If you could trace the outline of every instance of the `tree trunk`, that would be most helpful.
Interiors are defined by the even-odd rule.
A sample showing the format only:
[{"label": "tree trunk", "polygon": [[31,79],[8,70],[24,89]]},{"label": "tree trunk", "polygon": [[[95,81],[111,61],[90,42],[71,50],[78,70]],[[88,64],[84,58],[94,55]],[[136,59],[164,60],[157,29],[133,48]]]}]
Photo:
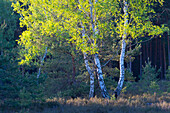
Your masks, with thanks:
[{"label": "tree trunk", "polygon": [[[86,68],[90,76],[90,85],[89,98],[95,97],[94,96],[94,74],[90,67],[88,63],[87,55],[84,51],[83,55],[84,53],[84,60]],[[82,37],[85,37],[85,30],[83,25],[82,24],[81,22],[82,32]]]},{"label": "tree trunk", "polygon": [[152,41],[150,41],[150,60],[152,63]]},{"label": "tree trunk", "polygon": [[[170,47],[169,43],[170,45],[169,38],[169,32],[167,32],[167,36],[168,46],[168,69],[170,65]],[[168,15],[166,15],[166,22],[168,26],[169,18],[168,20]]]},{"label": "tree trunk", "polygon": [[146,59],[146,51],[145,44],[143,44],[143,59],[144,63]]},{"label": "tree trunk", "polygon": [[[148,47],[149,43],[148,45],[149,42],[146,42],[147,55],[147,61],[149,57],[149,45]],[[149,60],[150,60],[150,59],[149,58]]]},{"label": "tree trunk", "polygon": [[160,48],[159,46],[160,52],[159,56],[160,58],[160,63],[161,75],[161,79],[163,79],[163,74],[162,61],[162,50],[161,41],[161,37],[160,39],[160,43],[159,41],[160,45],[159,44]]},{"label": "tree trunk", "polygon": [[115,95],[116,99],[118,95],[119,96],[123,86],[124,78],[125,71],[124,70],[124,61],[125,53],[126,43],[124,39],[122,42],[122,46],[120,58],[120,76],[119,80],[118,85],[115,91]]},{"label": "tree trunk", "polygon": [[[97,73],[98,77],[99,85],[101,89],[101,93],[103,98],[110,98],[109,94],[107,92],[103,77],[101,66],[99,58],[97,52],[94,56],[95,66],[96,64],[97,69]],[[96,36],[98,33],[97,27],[95,27],[95,23],[94,22],[96,21],[95,10],[93,14],[93,7],[94,9],[93,5],[92,0],[89,0],[90,6],[90,16],[91,22],[93,33],[93,37],[97,37]],[[95,0],[95,4],[97,1],[98,0]],[[93,42],[94,44],[94,41]]]},{"label": "tree trunk", "polygon": [[165,43],[166,39],[165,41],[166,37],[164,36],[163,46],[163,50],[164,62],[164,79],[166,76],[166,56],[165,47]]},{"label": "tree trunk", "polygon": [[142,77],[142,47],[141,47],[140,60],[140,80]]},{"label": "tree trunk", "polygon": [[[132,69],[132,65],[131,56],[130,54],[130,60],[129,65],[130,73]],[[132,48],[131,47],[131,38],[130,41],[130,52]]]},{"label": "tree trunk", "polygon": [[[125,30],[124,28],[124,33],[122,39],[123,39],[122,42],[122,46],[120,58],[120,76],[117,88],[116,89],[114,92],[115,92],[115,96],[117,99],[117,96],[119,96],[123,86],[124,78],[125,71],[124,70],[124,62],[125,52],[126,44],[125,40],[127,36],[126,28]],[[128,23],[128,18],[127,20],[128,12],[127,14],[128,7],[127,6],[127,2],[124,0],[124,13],[125,15],[124,20],[125,20],[124,25],[125,29]]]},{"label": "tree trunk", "polygon": [[155,66],[157,66],[157,39],[158,41],[157,36],[155,40],[156,40],[155,44],[156,42],[155,53],[156,53],[155,56]]},{"label": "tree trunk", "polygon": [[41,62],[37,76],[37,78],[39,78],[41,71],[41,67],[43,64],[45,58],[47,54],[47,47],[46,47],[44,55],[42,59],[41,58]]},{"label": "tree trunk", "polygon": [[101,89],[101,93],[103,98],[110,98],[109,94],[107,92],[106,88],[103,77],[101,66],[99,58],[97,52],[94,57],[95,63],[95,64],[97,67],[97,73],[98,77],[99,85]]},{"label": "tree trunk", "polygon": [[89,98],[94,97],[94,74],[90,67],[88,63],[87,55],[88,54],[84,53],[84,60],[86,68],[90,76],[90,87]]},{"label": "tree trunk", "polygon": [[170,44],[169,39],[169,33],[167,37],[168,43],[168,63],[169,61],[168,66],[170,66],[170,46],[169,42]]},{"label": "tree trunk", "polygon": [[76,70],[75,64],[75,60],[74,55],[71,54],[72,60],[72,67],[73,69],[72,78],[73,84],[75,82]]}]

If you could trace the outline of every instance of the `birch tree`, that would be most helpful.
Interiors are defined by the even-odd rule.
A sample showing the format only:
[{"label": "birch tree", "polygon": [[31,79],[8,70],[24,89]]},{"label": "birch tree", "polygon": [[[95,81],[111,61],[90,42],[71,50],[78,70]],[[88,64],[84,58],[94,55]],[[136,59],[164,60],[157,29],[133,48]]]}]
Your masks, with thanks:
[{"label": "birch tree", "polygon": [[[124,77],[125,72],[124,71],[124,61],[126,49],[126,41],[130,39],[129,38],[135,39],[141,37],[142,37],[145,35],[152,37],[153,37],[156,35],[160,35],[164,33],[164,32],[169,29],[163,25],[164,26],[159,26],[153,25],[150,19],[151,18],[150,14],[155,13],[155,12],[152,7],[157,3],[160,3],[160,5],[163,5],[163,0],[158,1],[152,0],[119,0],[120,5],[118,5],[122,7],[119,7],[119,12],[116,13],[117,15],[115,19],[116,23],[116,29],[115,27],[116,34],[118,34],[121,39],[122,43],[121,49],[120,60],[120,76],[117,87],[114,92],[115,92],[115,97],[119,96],[122,88],[123,87]],[[124,13],[119,13],[122,11]]]},{"label": "birch tree", "polygon": [[[42,53],[41,51],[46,47],[50,45],[55,46],[54,41],[61,42],[65,40],[69,43],[75,44],[77,49],[82,51],[84,54],[85,64],[88,71],[90,75],[90,82],[91,86],[90,91],[90,97],[94,96],[94,75],[93,71],[88,64],[88,59],[86,58],[90,55],[93,55],[97,69],[100,88],[101,88],[102,96],[105,98],[109,98],[104,82],[101,68],[100,61],[98,56],[99,52],[98,43],[103,37],[104,32],[106,32],[105,27],[109,25],[104,19],[108,16],[107,13],[110,8],[107,6],[109,1],[101,1],[103,0],[97,1],[81,0],[77,1],[73,0],[61,0],[63,1],[55,0],[20,0],[22,6],[19,2],[13,3],[14,10],[21,14],[20,22],[20,26],[26,26],[27,30],[23,32],[19,41],[18,42],[25,50],[24,58],[20,64],[29,62],[33,58]],[[104,7],[105,10],[99,11]],[[27,9],[23,8],[28,5]],[[98,26],[98,31],[97,29],[96,25]],[[114,7],[111,4],[109,5]],[[49,41],[53,40],[53,42]]]},{"label": "birch tree", "polygon": [[[129,37],[135,39],[139,37],[143,37],[146,33],[148,36],[152,36],[162,34],[166,29],[163,25],[162,27],[151,24],[149,13],[155,13],[152,8],[157,1],[153,0],[128,0],[130,1],[122,0],[60,0],[20,0],[11,6],[13,6],[15,11],[16,11],[21,15],[20,22],[20,26],[26,26],[27,30],[23,32],[18,42],[25,50],[24,58],[20,64],[29,62],[32,58],[38,56],[36,55],[42,54],[46,47],[51,48],[55,45],[56,42],[62,43],[63,40],[76,45],[76,49],[80,50],[84,55],[85,65],[87,70],[90,75],[90,84],[91,84],[89,96],[93,98],[94,88],[94,74],[88,63],[88,56],[92,55],[94,58],[94,63],[96,67],[99,83],[101,90],[102,96],[105,98],[109,98],[104,81],[99,56],[100,53],[99,46],[102,40],[104,40],[109,33],[110,38],[111,37],[116,34],[120,39],[122,43],[121,49],[120,60],[120,78],[117,87],[115,91],[115,96],[119,95],[123,86],[124,78],[124,60],[126,49],[126,43]],[[162,1],[158,2],[162,5]]]}]

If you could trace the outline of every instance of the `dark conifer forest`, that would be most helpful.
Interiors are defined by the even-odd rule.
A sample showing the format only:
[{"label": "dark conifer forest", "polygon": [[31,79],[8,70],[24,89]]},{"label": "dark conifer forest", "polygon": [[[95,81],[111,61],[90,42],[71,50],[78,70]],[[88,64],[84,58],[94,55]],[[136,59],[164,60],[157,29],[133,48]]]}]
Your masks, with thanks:
[{"label": "dark conifer forest", "polygon": [[169,113],[170,111],[170,20],[170,0],[0,0],[0,113],[78,113]]}]

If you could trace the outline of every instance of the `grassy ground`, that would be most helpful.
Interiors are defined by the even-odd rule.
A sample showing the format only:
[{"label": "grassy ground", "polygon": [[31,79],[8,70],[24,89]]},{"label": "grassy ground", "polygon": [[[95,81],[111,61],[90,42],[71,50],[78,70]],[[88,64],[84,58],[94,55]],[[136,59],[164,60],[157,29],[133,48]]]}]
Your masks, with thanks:
[{"label": "grassy ground", "polygon": [[84,99],[78,98],[72,99],[68,99],[58,98],[48,99],[45,101],[47,102],[34,104],[28,108],[20,108],[20,110],[4,109],[0,112],[7,113],[20,112],[27,113],[25,112],[32,113],[170,113],[170,95],[169,93],[163,94],[165,95],[160,96],[155,93],[152,95],[148,94],[138,95],[134,95],[134,96],[126,94],[122,94],[117,100],[110,100],[96,97],[91,99]]}]

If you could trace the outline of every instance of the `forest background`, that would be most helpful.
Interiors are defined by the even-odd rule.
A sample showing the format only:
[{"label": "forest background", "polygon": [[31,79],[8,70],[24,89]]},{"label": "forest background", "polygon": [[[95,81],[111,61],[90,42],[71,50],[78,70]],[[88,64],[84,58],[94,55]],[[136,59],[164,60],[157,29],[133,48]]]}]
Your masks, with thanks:
[{"label": "forest background", "polygon": [[[90,78],[88,73],[85,68],[83,54],[78,50],[77,50],[75,45],[65,42],[57,44],[49,51],[43,61],[43,65],[41,65],[41,60],[42,60],[46,50],[43,48],[41,55],[37,56],[38,57],[28,64],[20,64],[24,51],[22,47],[18,44],[16,40],[19,40],[21,33],[27,29],[26,27],[20,27],[19,22],[20,15],[13,11],[12,4],[16,0],[0,0],[0,20],[1,24],[0,29],[0,109],[4,112],[14,111],[25,112],[34,112],[38,111],[45,112],[50,112],[54,111],[59,112],[86,112],[89,110],[93,112],[97,111],[104,112],[110,112],[120,110],[139,112],[168,112],[170,108],[170,85],[169,81],[170,77],[170,57],[169,34],[168,32],[163,33],[161,37],[156,36],[154,37],[145,36],[132,41],[128,43],[128,51],[134,50],[125,58],[125,82],[120,97],[116,100],[113,95],[110,100],[102,99],[98,82],[97,75],[95,72],[95,80],[94,84],[95,88],[95,98],[91,99],[88,99],[90,86]],[[106,87],[110,95],[112,95],[114,90],[116,88],[119,77],[119,57],[111,55],[110,53],[114,53],[113,48],[111,37],[104,41],[103,41],[100,50],[100,58]],[[165,0],[164,4],[161,8],[159,4],[153,8],[156,12],[151,19],[154,25],[160,26],[164,24],[170,28],[170,4],[169,0]],[[93,67],[93,62],[88,63]],[[41,66],[41,74],[38,73]],[[40,77],[37,79],[37,74]],[[143,106],[146,109],[142,109]]]}]

